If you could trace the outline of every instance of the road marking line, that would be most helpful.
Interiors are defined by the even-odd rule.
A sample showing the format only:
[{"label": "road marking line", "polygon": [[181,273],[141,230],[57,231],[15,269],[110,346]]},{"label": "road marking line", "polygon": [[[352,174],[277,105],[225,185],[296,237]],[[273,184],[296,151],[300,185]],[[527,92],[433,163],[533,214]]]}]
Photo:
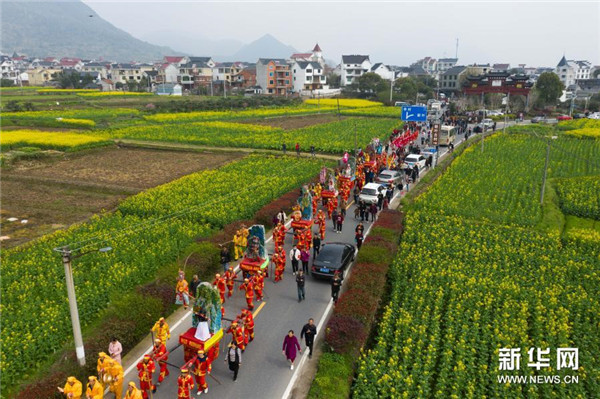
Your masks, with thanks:
[{"label": "road marking line", "polygon": [[258,307],[253,314],[253,318],[257,318],[256,317],[262,309],[266,304],[266,302],[262,302]]},{"label": "road marking line", "polygon": [[[282,399],[288,399],[299,375],[299,373],[306,360],[308,357],[308,352],[305,351],[298,365],[295,369],[291,379],[286,388],[282,396]],[[328,317],[333,308],[333,301],[330,301],[317,327],[317,336],[321,330],[322,332],[322,327],[325,321]],[[364,235],[365,240],[374,224],[373,221],[367,228]],[[393,197],[390,204],[395,200],[397,196],[401,195],[402,189],[400,189]],[[439,155],[440,158],[448,153],[448,149],[444,153]],[[423,175],[427,174],[433,168],[429,168]],[[348,272],[354,266],[353,262],[348,269]],[[358,252],[358,249],[355,248],[355,256]],[[418,183],[414,183],[413,188],[416,184]]]},{"label": "road marking line", "polygon": [[[309,352],[305,351],[302,356],[300,361],[293,374],[291,379],[286,388],[282,396],[282,399],[288,399],[299,375],[299,372],[306,361]],[[333,302],[331,299],[326,308],[324,313],[317,326],[317,336],[321,330],[322,331],[323,324],[328,318],[333,308]],[[364,234],[365,240],[368,235],[374,223],[373,221],[367,228]],[[398,195],[401,195],[401,191],[399,189],[396,194],[393,196],[392,201],[395,200]],[[348,269],[349,272],[355,264],[353,262]],[[355,247],[355,256],[358,252],[358,249]]]},{"label": "road marking line", "polygon": [[[124,376],[131,372],[143,358],[146,353],[152,351],[154,345],[151,345],[147,351],[143,354],[129,367],[124,371]],[[178,320],[171,326],[171,330],[175,330],[182,322],[192,314],[192,310],[189,310]],[[263,301],[255,313],[258,314],[258,311],[266,304]],[[234,269],[234,272],[237,274],[239,271],[239,262]],[[273,240],[273,236],[272,235],[264,242],[267,243]],[[292,220],[291,218],[285,225],[287,228],[291,224]]]}]

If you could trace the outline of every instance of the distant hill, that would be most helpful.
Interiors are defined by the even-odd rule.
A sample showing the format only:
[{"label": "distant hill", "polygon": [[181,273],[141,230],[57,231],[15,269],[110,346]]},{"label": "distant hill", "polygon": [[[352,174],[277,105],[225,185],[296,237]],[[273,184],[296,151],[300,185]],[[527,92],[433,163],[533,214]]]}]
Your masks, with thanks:
[{"label": "distant hill", "polygon": [[161,47],[137,39],[106,21],[90,8],[79,0],[46,2],[1,2],[1,51],[10,54],[16,52],[38,57],[51,56],[61,57],[66,56],[92,59],[102,58],[106,60],[125,61],[146,61],[159,60],[165,55],[176,55],[175,51],[167,47]]},{"label": "distant hill", "polygon": [[251,62],[256,62],[258,58],[282,58],[286,59],[294,53],[297,52],[292,46],[286,45],[278,40],[270,34],[265,34],[264,36],[244,46],[230,57],[233,60]]},{"label": "distant hill", "polygon": [[196,56],[210,56],[217,60],[223,60],[223,56],[227,56],[234,53],[244,46],[244,43],[233,39],[211,39],[205,36],[179,30],[162,30],[158,31],[154,31],[143,36],[141,38],[150,42],[158,45],[171,47],[177,51],[187,53]]}]

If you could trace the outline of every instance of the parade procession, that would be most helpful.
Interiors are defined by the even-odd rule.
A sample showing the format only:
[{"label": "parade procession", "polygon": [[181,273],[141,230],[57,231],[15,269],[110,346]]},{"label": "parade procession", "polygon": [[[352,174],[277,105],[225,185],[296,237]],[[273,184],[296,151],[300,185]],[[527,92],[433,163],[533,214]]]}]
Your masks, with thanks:
[{"label": "parade procession", "polygon": [[[166,393],[176,387],[177,399],[187,399],[209,394],[211,386],[227,384],[212,371],[220,368],[219,358],[223,359],[236,382],[243,358],[253,357],[253,342],[261,341],[259,312],[269,312],[266,302],[278,300],[269,296],[271,284],[278,285],[291,280],[298,290],[299,301],[305,299],[305,278],[312,274],[309,264],[330,241],[332,232],[339,233],[347,210],[352,205],[356,206],[355,221],[359,221],[359,207],[364,205],[358,195],[366,184],[373,183],[376,176],[383,170],[399,168],[402,164],[399,160],[407,154],[406,146],[418,137],[419,130],[395,130],[385,145],[375,137],[365,149],[358,149],[353,157],[346,151],[333,168],[322,166],[317,181],[302,186],[298,197],[287,215],[282,209],[274,217],[269,239],[264,225],[239,225],[230,241],[222,244],[221,261],[224,271],[215,274],[213,280],[201,282],[196,275],[189,282],[184,267],[179,269],[174,285],[174,304],[182,308],[184,317],[176,323],[185,330],[174,336],[168,321],[162,316],[149,331],[153,347],[142,355],[134,366],[138,379],[126,382],[120,360],[103,352],[98,354],[97,377],[91,376],[85,387],[73,377],[69,378],[64,387],[59,389],[67,398],[100,398],[104,397],[153,399],[171,397]],[[331,281],[332,301],[336,303],[345,272],[336,272]],[[293,370],[296,348],[292,357],[284,350]],[[290,331],[284,342],[296,339]],[[356,231],[362,237],[363,227]],[[386,183],[387,187],[393,189],[393,184]]]}]

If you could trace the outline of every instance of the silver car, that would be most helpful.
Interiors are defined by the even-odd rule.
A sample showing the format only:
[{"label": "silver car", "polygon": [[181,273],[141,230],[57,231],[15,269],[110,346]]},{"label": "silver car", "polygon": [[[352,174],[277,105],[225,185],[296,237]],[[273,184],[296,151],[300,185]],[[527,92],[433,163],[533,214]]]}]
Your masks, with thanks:
[{"label": "silver car", "polygon": [[401,175],[398,171],[392,170],[388,170],[386,169],[381,172],[376,178],[376,182],[384,184],[388,184],[394,182],[392,183],[397,184],[401,181],[402,177]]}]

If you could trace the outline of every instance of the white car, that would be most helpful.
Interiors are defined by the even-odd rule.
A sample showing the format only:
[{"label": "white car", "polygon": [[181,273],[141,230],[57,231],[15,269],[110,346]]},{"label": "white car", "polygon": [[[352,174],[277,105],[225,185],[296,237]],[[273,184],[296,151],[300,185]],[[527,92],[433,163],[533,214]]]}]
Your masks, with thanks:
[{"label": "white car", "polygon": [[600,112],[596,112],[589,114],[587,118],[590,119],[600,119]]},{"label": "white car", "polygon": [[482,128],[486,128],[490,129],[492,128],[494,123],[492,119],[486,118],[481,121],[480,125]]},{"label": "white car", "polygon": [[424,155],[420,154],[409,154],[404,160],[404,162],[412,168],[413,168],[415,164],[417,164],[420,170],[424,168],[426,163],[426,158]]},{"label": "white car", "polygon": [[369,204],[377,203],[378,199],[378,194],[381,192],[385,197],[386,193],[386,189],[382,184],[378,183],[369,183],[364,186],[359,195],[359,200]]}]

